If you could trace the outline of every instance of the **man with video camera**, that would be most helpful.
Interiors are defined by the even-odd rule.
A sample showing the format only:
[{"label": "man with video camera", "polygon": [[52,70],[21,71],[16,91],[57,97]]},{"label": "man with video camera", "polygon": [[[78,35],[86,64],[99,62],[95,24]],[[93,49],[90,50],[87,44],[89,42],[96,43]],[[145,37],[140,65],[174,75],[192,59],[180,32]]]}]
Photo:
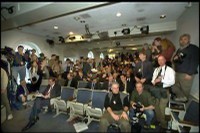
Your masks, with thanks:
[{"label": "man with video camera", "polygon": [[[144,87],[142,83],[141,82],[137,82],[136,84],[136,88],[132,93],[131,97],[130,104],[129,116],[132,121],[134,116],[135,117],[138,112],[140,111],[144,113],[145,115],[146,113],[146,123],[144,124],[144,128],[149,129],[151,124],[151,122],[154,116],[154,111],[153,111],[155,107],[154,108],[154,103],[155,103],[154,99],[151,95],[147,90],[144,90]],[[139,106],[141,103],[141,107]]]},{"label": "man with video camera", "polygon": [[190,43],[190,35],[188,34],[185,34],[181,35],[179,40],[180,44],[180,47],[173,58],[174,66],[175,66],[176,78],[175,84],[172,90],[176,95],[176,97],[174,100],[182,102],[184,102],[188,101],[189,96],[195,74],[199,73],[198,72],[197,70],[199,63],[199,48],[195,45]]},{"label": "man with video camera", "polygon": [[17,82],[17,77],[19,72],[20,80],[20,81],[24,80],[26,75],[25,60],[23,51],[24,49],[24,47],[20,45],[19,47],[18,45],[18,52],[15,53],[14,62],[13,60],[12,74],[14,78],[13,81],[14,79],[13,83],[18,84],[16,83],[15,83],[15,79]]}]

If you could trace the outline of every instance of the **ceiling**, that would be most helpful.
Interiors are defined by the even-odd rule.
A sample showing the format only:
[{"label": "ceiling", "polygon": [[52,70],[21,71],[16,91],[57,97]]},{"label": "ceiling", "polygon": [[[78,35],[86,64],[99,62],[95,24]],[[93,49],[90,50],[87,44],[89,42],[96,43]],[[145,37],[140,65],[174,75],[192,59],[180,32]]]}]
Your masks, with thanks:
[{"label": "ceiling", "polygon": [[[69,32],[73,32],[75,34],[83,35],[87,33],[85,27],[86,24],[88,24],[89,33],[93,34],[92,39],[100,39],[99,34],[103,32],[108,32],[108,36],[111,38],[118,37],[126,37],[120,32],[125,28],[130,28],[130,35],[141,34],[139,29],[143,26],[149,25],[149,33],[152,34],[172,31],[176,30],[176,21],[181,14],[185,11],[189,3],[187,2],[118,2],[114,3],[106,2],[44,2],[37,3],[31,2],[11,2],[7,3],[3,2],[5,3],[1,3],[1,32],[14,29],[22,30],[20,31],[24,32],[29,33],[45,37],[45,38],[54,40],[58,40],[58,37],[61,36],[64,38],[69,37]],[[12,5],[14,10],[12,14],[8,13],[7,8],[11,7]],[[166,19],[160,19],[160,15],[164,15],[162,14],[166,15]],[[121,16],[117,18],[116,13],[120,12]],[[54,29],[55,24],[59,29]]]}]

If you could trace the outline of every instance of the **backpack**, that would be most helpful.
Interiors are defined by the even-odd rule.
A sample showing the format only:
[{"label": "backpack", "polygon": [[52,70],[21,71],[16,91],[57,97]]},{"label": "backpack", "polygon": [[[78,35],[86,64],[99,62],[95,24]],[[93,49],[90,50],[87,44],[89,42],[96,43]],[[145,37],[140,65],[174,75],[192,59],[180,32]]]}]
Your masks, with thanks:
[{"label": "backpack", "polygon": [[107,133],[115,133],[113,132],[118,133],[116,132],[120,133],[121,131],[119,125],[115,123],[113,123],[109,125],[107,129]]}]

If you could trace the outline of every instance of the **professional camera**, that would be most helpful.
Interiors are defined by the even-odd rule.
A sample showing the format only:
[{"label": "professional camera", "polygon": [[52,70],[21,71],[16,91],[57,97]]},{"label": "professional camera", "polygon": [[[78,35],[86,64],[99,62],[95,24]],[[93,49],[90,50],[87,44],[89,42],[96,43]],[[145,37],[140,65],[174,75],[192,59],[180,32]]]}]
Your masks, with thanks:
[{"label": "professional camera", "polygon": [[135,104],[134,107],[136,107],[135,112],[136,113],[142,112],[139,110],[142,108],[142,104],[139,102]]},{"label": "professional camera", "polygon": [[139,122],[139,119],[142,115],[143,113],[144,112],[139,110],[142,108],[142,104],[139,102],[137,103],[133,106],[137,108],[135,109],[134,110],[135,114],[131,120],[131,132],[140,133],[142,128]]},{"label": "professional camera", "polygon": [[4,57],[6,57],[8,62],[9,62],[11,65],[14,59],[15,53],[15,52],[12,48],[5,46],[5,48],[1,48],[1,54],[4,55],[6,56]]},{"label": "professional camera", "polygon": [[182,63],[184,58],[186,57],[186,54],[182,52],[179,52],[175,55],[179,57],[178,58],[173,60],[175,61],[173,62],[178,63]]},{"label": "professional camera", "polygon": [[136,77],[140,79],[142,78],[142,72],[141,67],[136,74]]}]

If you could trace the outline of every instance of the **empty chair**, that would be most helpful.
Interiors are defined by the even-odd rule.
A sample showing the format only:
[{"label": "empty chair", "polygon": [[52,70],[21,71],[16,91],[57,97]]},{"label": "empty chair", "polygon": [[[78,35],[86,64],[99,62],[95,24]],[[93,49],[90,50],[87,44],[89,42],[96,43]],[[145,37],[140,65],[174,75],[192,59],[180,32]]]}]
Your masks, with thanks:
[{"label": "empty chair", "polygon": [[86,81],[78,81],[77,89],[78,88],[90,88],[88,86],[88,82]]},{"label": "empty chair", "polygon": [[74,94],[75,88],[73,87],[66,86],[62,86],[61,96],[59,98],[55,98],[51,99],[51,104],[53,104],[55,109],[56,109],[56,115],[54,117],[58,116],[60,113],[64,113],[67,114],[67,109],[69,109],[69,106],[68,101],[73,100],[74,98]]},{"label": "empty chair", "polygon": [[91,103],[92,90],[85,88],[78,88],[77,92],[77,96],[75,100],[71,101],[70,102],[70,117],[69,119],[73,118],[75,116],[81,116],[81,117],[85,115],[85,109],[86,103],[87,105],[90,101]]},{"label": "empty chair", "polygon": [[91,105],[86,106],[86,113],[88,120],[87,125],[88,125],[92,122],[90,121],[96,120],[94,121],[99,121],[102,115],[103,115],[104,109],[104,104],[105,98],[108,93],[108,91],[104,90],[93,90],[92,94]]},{"label": "empty chair", "polygon": [[192,100],[189,105],[186,111],[182,112],[179,112],[171,111],[172,123],[172,129],[177,130],[180,132],[198,132],[199,130],[199,103],[193,100]]}]

